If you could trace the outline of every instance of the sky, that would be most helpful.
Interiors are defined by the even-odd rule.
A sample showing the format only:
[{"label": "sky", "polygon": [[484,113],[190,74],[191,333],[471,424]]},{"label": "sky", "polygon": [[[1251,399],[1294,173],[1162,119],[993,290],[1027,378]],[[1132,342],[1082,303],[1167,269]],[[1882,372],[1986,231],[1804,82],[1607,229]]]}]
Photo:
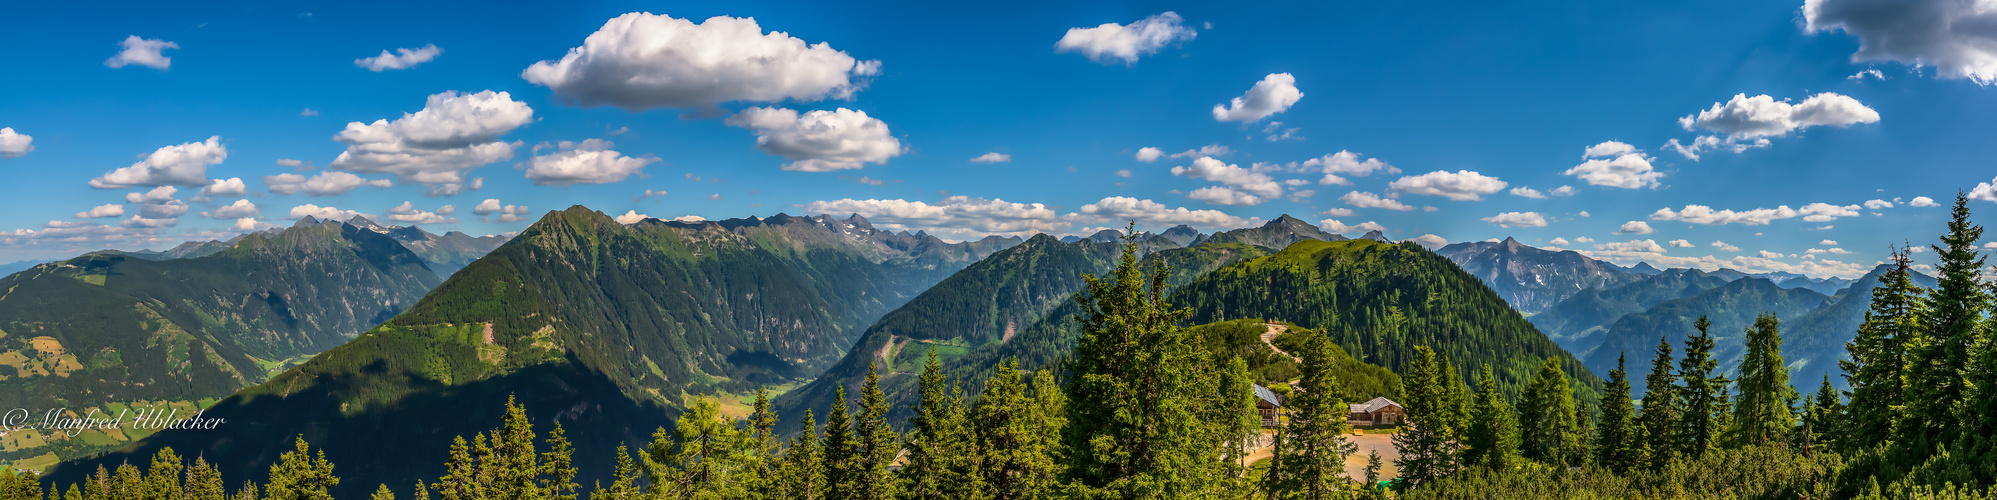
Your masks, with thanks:
[{"label": "sky", "polygon": [[1153,232],[1183,223],[1207,231],[1256,225],[1287,214],[1351,236],[1371,229],[1430,245],[1508,237],[1621,263],[1855,277],[1886,258],[1890,245],[1934,243],[1959,192],[1979,221],[1996,221],[1997,55],[1997,17],[1952,0],[1810,0],[1806,2],[1448,2],[1010,3],[888,2],[859,6],[814,2],[486,2],[458,6],[368,2],[156,4],[51,2],[14,6],[0,23],[0,44],[13,46],[0,87],[0,261],[54,260],[101,248],[159,249],[293,224],[298,218],[363,215],[384,223],[479,235],[517,232],[550,211],[581,204],[625,220],[859,213],[881,227],[961,240],[993,235],[1084,234],[1130,222]]}]

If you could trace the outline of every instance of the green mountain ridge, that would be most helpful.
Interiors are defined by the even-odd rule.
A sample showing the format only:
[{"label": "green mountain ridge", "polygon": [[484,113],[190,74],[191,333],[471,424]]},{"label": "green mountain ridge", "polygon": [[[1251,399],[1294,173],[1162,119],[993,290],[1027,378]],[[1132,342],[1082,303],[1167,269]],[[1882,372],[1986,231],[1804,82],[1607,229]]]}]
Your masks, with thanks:
[{"label": "green mountain ridge", "polygon": [[[1826,306],[1829,298],[1822,294],[1805,288],[1783,288],[1769,280],[1758,278],[1743,278],[1691,296],[1665,301],[1643,312],[1626,315],[1615,321],[1600,337],[1600,342],[1583,356],[1589,368],[1606,372],[1613,368],[1619,355],[1626,356],[1627,367],[1646,367],[1639,370],[1647,372],[1660,336],[1669,338],[1676,354],[1683,351],[1684,339],[1695,333],[1692,323],[1702,316],[1712,321],[1709,332],[1714,338],[1713,354],[1722,372],[1733,373],[1745,351],[1743,330],[1761,313],[1771,313],[1785,322]],[[1633,394],[1641,394],[1645,385],[1641,377],[1631,377]]]}]

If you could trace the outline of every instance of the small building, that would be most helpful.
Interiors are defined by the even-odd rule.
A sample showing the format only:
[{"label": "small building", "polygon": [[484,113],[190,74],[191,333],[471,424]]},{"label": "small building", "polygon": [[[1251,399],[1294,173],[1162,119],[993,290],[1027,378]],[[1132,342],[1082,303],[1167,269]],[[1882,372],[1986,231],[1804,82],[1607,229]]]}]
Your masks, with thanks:
[{"label": "small building", "polygon": [[1262,427],[1269,428],[1277,427],[1281,425],[1278,414],[1282,407],[1282,400],[1276,393],[1260,385],[1251,385],[1256,399],[1256,406]]},{"label": "small building", "polygon": [[1393,401],[1384,397],[1378,397],[1363,403],[1349,404],[1348,424],[1355,426],[1386,426],[1399,424],[1406,416],[1405,408]]}]

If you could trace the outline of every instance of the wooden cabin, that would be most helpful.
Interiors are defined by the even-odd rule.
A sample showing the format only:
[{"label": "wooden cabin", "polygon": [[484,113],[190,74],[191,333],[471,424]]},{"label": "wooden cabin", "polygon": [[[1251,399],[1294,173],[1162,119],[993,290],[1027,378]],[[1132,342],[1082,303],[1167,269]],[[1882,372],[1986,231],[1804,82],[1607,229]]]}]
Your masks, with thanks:
[{"label": "wooden cabin", "polygon": [[1349,404],[1348,424],[1354,426],[1384,426],[1397,425],[1407,417],[1405,408],[1393,401],[1384,397],[1378,397],[1363,403]]},{"label": "wooden cabin", "polygon": [[1276,393],[1260,385],[1251,385],[1256,398],[1256,406],[1262,427],[1267,428],[1279,427],[1281,423],[1278,415],[1282,408],[1282,400]]}]

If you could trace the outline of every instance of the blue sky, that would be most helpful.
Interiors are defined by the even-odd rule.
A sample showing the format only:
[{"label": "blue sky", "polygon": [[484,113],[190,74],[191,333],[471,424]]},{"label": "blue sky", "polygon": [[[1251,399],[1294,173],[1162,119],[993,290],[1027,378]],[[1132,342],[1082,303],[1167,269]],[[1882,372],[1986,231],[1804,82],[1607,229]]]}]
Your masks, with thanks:
[{"label": "blue sky", "polygon": [[[1618,261],[1855,276],[1883,258],[1888,244],[1933,242],[1955,192],[1975,192],[1979,220],[1995,208],[1997,123],[1997,54],[1976,51],[1990,36],[1930,30],[1897,18],[1930,0],[1854,15],[1876,0],[1824,0],[1807,12],[1801,2],[1534,2],[1529,9],[1495,3],[1011,3],[996,8],[935,1],[843,6],[817,2],[483,4],[414,6],[397,3],[24,5],[0,21],[0,42],[17,47],[0,82],[1,261],[60,258],[96,248],[156,248],[292,223],[296,214],[354,211],[386,222],[485,235],[520,230],[547,211],[580,204],[614,215],[728,217],[861,212],[879,225],[965,240],[989,234],[1084,233],[1132,219],[1151,231],[1183,223],[1209,230],[1256,224],[1285,213],[1352,234],[1378,225],[1391,237],[1457,242],[1509,236]],[[1707,137],[1695,159],[1670,147]],[[366,60],[402,48],[410,56]]]}]

